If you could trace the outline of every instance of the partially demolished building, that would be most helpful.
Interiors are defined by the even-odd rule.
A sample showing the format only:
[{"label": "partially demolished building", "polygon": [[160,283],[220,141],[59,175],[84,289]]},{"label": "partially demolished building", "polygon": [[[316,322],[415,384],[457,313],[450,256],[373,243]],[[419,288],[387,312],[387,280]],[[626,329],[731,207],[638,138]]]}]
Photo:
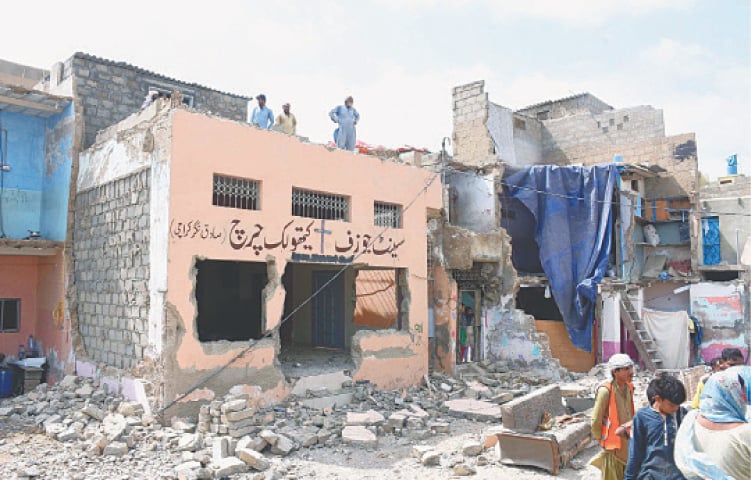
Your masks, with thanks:
[{"label": "partially demolished building", "polygon": [[305,143],[294,137],[159,103],[99,133],[97,142],[82,155],[77,187],[74,241],[78,325],[83,347],[77,369],[99,374],[123,392],[136,385],[159,406],[175,405],[167,414],[197,410],[199,403],[218,398],[230,391],[248,393],[255,405],[269,405],[286,397],[299,381],[320,387],[321,375],[338,375],[341,382],[366,380],[384,389],[417,385],[428,371],[428,322],[426,214],[437,215],[441,208],[440,185],[437,175],[420,168]]},{"label": "partially demolished building", "polygon": [[[433,368],[451,370],[456,362],[479,360],[503,360],[540,368],[555,375],[557,365],[583,373],[616,352],[629,352],[649,368],[683,368],[714,354],[703,345],[693,350],[688,312],[698,312],[704,290],[701,286],[701,219],[695,134],[666,136],[662,111],[649,106],[616,109],[588,93],[514,110],[490,102],[482,81],[454,88],[454,156],[445,168],[444,198],[449,212],[445,223],[432,229],[433,254],[432,279],[436,350],[433,356]],[[724,305],[742,305],[743,286],[719,293],[728,297]],[[710,331],[715,320],[699,313]],[[738,321],[745,322],[742,307]]]}]

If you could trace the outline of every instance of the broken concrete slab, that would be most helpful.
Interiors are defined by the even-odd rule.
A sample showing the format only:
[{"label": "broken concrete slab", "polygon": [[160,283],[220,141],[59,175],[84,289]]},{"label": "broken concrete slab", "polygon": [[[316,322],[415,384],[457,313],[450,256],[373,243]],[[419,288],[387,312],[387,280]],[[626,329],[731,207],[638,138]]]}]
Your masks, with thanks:
[{"label": "broken concrete slab", "polygon": [[444,402],[444,406],[448,409],[448,413],[456,417],[472,419],[482,421],[500,421],[502,417],[501,412],[501,408],[499,405],[485,401],[463,398]]},{"label": "broken concrete slab", "polygon": [[554,417],[565,413],[559,386],[555,385],[550,385],[534,391],[505,404],[500,407],[502,415],[504,427],[508,428],[520,433],[530,433],[535,432],[541,421],[543,415],[547,413]]},{"label": "broken concrete slab", "polygon": [[590,387],[581,385],[568,383],[570,384],[559,384],[561,396],[565,398],[570,397],[581,397],[590,395]]},{"label": "broken concrete slab", "polygon": [[336,392],[342,389],[342,385],[346,382],[351,382],[352,378],[344,373],[344,371],[337,371],[337,372],[301,377],[294,385],[290,393],[301,398],[306,396],[309,390],[319,390],[324,389],[330,392]]},{"label": "broken concrete slab", "polygon": [[364,413],[356,412],[347,412],[346,419],[346,425],[353,426],[364,426],[381,425],[386,421],[383,415],[371,409]]},{"label": "broken concrete slab", "polygon": [[377,448],[378,443],[378,439],[376,435],[365,427],[363,426],[346,426],[342,431],[342,441],[347,444],[369,448]]},{"label": "broken concrete slab", "polygon": [[226,457],[217,462],[213,462],[211,466],[214,471],[215,478],[219,478],[228,477],[235,474],[247,472],[248,465],[243,461],[236,457]]},{"label": "broken concrete slab", "polygon": [[300,400],[300,403],[304,406],[310,409],[325,410],[323,409],[339,407],[350,404],[353,400],[353,393],[340,393],[342,394],[331,395],[322,397],[306,398]]},{"label": "broken concrete slab", "polygon": [[238,449],[237,456],[250,467],[258,471],[264,471],[270,469],[270,462],[266,459],[264,455],[254,450],[250,449]]}]

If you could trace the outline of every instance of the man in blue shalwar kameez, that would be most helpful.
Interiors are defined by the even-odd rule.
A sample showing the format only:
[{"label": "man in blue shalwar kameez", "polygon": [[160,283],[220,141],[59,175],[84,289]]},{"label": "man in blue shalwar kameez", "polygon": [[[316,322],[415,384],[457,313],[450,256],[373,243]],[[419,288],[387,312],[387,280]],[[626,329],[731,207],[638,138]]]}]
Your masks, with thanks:
[{"label": "man in blue shalwar kameez", "polygon": [[338,133],[336,136],[336,143],[338,148],[353,151],[356,143],[356,126],[360,118],[359,114],[353,106],[353,98],[350,96],[345,99],[344,104],[336,107],[330,111],[329,115],[332,121],[338,124]]}]

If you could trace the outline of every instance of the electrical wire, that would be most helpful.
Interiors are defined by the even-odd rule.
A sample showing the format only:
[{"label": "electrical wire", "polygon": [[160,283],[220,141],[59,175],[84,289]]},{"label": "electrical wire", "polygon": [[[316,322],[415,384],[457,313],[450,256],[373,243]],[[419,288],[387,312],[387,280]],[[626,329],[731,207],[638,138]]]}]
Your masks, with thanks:
[{"label": "electrical wire", "polygon": [[[635,204],[630,203],[625,203],[613,201],[591,200],[587,198],[570,195],[555,193],[509,183],[498,179],[498,183],[507,187],[535,192],[535,193],[567,199],[614,205],[617,206],[626,206],[630,207]],[[647,208],[656,210],[676,212],[677,211],[689,213],[698,213],[705,216],[736,216],[751,217],[751,214],[746,213],[732,212],[698,211],[694,209],[671,209],[667,207],[651,206],[646,207]],[[487,178],[478,174],[457,169],[453,167],[446,167],[451,173],[466,175],[491,183],[495,183],[497,179],[491,178]]]},{"label": "electrical wire", "polygon": [[[319,288],[304,300],[281,320],[275,329],[266,333],[259,339],[251,342],[228,361],[194,385],[163,407],[157,410],[158,415],[162,413],[173,406],[177,403],[185,398],[197,389],[202,387],[238,360],[246,355],[259,341],[272,336],[274,331],[280,327],[306,305],[322,292],[341,275],[353,265],[355,261],[365,253],[365,249],[353,257],[352,262],[344,266],[339,270]],[[417,200],[435,181],[439,176],[441,172],[436,172],[431,177],[414,197],[402,210],[401,214],[402,218],[405,212],[411,208]],[[386,226],[373,238],[372,242],[379,240],[385,233],[394,227]]]}]

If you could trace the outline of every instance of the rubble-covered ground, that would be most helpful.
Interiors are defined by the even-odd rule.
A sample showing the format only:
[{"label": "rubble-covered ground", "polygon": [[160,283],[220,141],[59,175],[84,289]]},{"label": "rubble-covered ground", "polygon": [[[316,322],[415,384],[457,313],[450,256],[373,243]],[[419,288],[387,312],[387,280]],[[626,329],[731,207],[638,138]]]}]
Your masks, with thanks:
[{"label": "rubble-covered ground", "polygon": [[[71,376],[54,386],[43,385],[21,397],[0,400],[0,479],[200,479],[204,478],[259,479],[437,479],[467,476],[480,479],[514,478],[529,479],[554,477],[543,470],[501,465],[496,448],[484,448],[486,434],[501,423],[475,410],[464,412],[450,400],[471,399],[491,408],[549,382],[545,378],[492,365],[474,366],[466,369],[459,379],[434,374],[426,385],[398,391],[380,392],[367,383],[343,385],[351,396],[349,404],[310,408],[302,405],[303,400],[291,396],[286,402],[267,409],[249,408],[244,395],[229,395],[203,407],[195,419],[172,419],[168,426],[161,425],[157,416],[145,411],[140,405],[110,394],[93,379]],[[599,478],[598,471],[585,464],[598,451],[594,444],[579,454],[557,478]],[[578,376],[564,382],[564,390],[589,397],[602,378]]]}]

